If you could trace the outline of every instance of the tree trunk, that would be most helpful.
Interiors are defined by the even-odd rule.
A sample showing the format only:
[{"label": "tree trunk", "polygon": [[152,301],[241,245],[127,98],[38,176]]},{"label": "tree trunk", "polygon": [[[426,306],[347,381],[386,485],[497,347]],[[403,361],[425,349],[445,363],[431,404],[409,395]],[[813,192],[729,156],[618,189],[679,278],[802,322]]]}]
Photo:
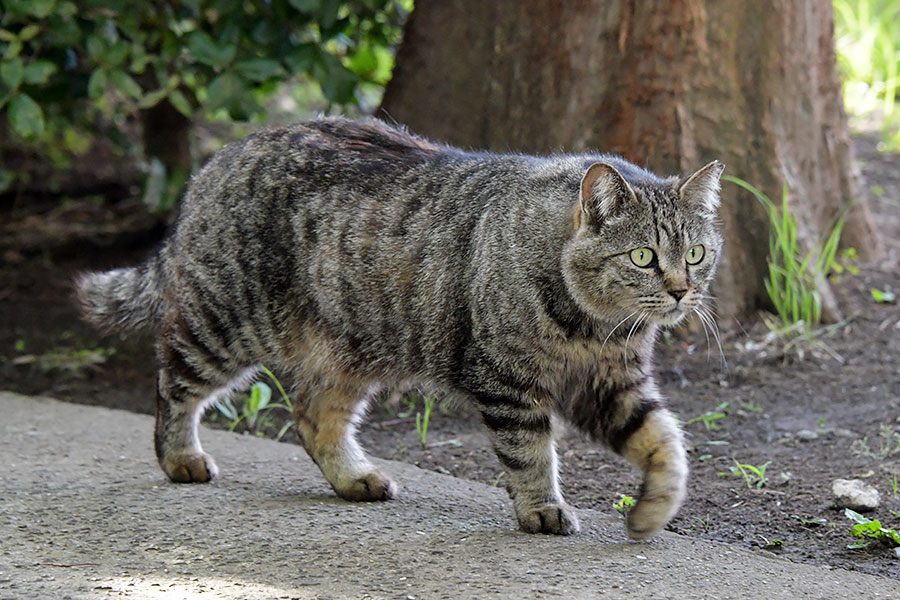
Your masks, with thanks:
[{"label": "tree trunk", "polygon": [[[417,0],[382,105],[388,115],[421,134],[464,147],[543,153],[595,149],[617,153],[660,174],[687,173],[715,158],[724,161],[728,172],[752,183],[778,202],[783,181],[788,183],[802,243],[810,247],[845,209],[849,209],[842,241],[865,257],[877,256],[881,249],[864,200],[860,173],[854,162],[836,71],[831,3],[818,0],[656,0]],[[731,317],[769,304],[763,282],[767,270],[768,226],[764,212],[750,195],[727,182],[724,186],[722,216],[728,245],[715,285],[721,317]],[[835,305],[825,284],[826,305],[835,315]]]},{"label": "tree trunk", "polygon": [[153,106],[140,111],[144,155],[147,160],[157,159],[165,166],[167,177],[177,172],[184,176],[191,172],[192,160],[190,149],[190,134],[192,122],[180,112],[166,99]]}]

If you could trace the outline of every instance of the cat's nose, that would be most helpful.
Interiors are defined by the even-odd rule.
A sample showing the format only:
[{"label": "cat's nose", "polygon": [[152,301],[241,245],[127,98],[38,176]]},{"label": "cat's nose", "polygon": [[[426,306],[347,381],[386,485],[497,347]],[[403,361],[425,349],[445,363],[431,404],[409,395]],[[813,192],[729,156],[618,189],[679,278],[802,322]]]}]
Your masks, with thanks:
[{"label": "cat's nose", "polygon": [[675,290],[667,290],[670,295],[678,301],[680,301],[686,294],[688,290],[686,289],[679,289]]}]

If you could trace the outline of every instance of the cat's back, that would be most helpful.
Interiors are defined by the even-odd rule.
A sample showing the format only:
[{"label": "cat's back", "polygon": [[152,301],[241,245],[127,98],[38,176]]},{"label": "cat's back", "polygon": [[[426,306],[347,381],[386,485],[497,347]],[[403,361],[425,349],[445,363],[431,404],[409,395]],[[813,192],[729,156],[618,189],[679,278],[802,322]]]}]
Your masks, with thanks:
[{"label": "cat's back", "polygon": [[424,163],[455,151],[449,148],[441,147],[374,119],[358,121],[340,117],[313,120],[282,127],[267,128],[227,144],[216,153],[193,179],[182,205],[183,213],[204,210],[210,205],[221,207],[249,203],[257,205],[280,198],[297,199],[306,192],[320,193],[334,186],[370,187],[392,181]]}]

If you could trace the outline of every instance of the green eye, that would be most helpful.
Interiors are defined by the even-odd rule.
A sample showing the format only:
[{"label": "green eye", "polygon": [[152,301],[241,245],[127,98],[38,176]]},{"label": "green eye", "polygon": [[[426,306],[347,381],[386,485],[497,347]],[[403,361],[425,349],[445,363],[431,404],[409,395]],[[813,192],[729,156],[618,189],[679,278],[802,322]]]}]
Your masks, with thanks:
[{"label": "green eye", "polygon": [[639,267],[648,267],[652,262],[654,258],[654,252],[649,248],[643,247],[641,248],[635,249],[630,252],[630,258],[635,265]]},{"label": "green eye", "polygon": [[701,245],[695,245],[688,249],[685,255],[685,260],[688,264],[692,265],[697,264],[703,259],[705,252],[705,248]]}]

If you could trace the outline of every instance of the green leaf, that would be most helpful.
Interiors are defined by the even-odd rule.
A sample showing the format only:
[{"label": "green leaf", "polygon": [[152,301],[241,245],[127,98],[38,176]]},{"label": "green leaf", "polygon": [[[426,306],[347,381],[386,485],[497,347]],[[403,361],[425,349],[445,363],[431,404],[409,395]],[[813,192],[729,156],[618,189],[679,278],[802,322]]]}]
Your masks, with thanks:
[{"label": "green leaf", "polygon": [[238,415],[236,411],[230,402],[231,401],[225,400],[220,401],[216,400],[214,404],[218,411],[231,421],[234,421],[238,419]]},{"label": "green leaf", "polygon": [[29,96],[23,93],[19,93],[11,99],[9,106],[9,111],[8,115],[11,126],[16,133],[26,139],[32,139],[41,135],[44,130],[44,117],[40,106]]},{"label": "green leaf", "polygon": [[15,90],[22,82],[24,75],[24,61],[18,56],[10,60],[0,64],[0,78],[10,89]]},{"label": "green leaf", "polygon": [[260,82],[275,77],[279,77],[285,75],[285,70],[276,60],[259,58],[240,61],[234,65],[235,70],[249,80]]},{"label": "green leaf", "polygon": [[106,44],[100,35],[96,34],[90,34],[86,40],[86,48],[89,55],[91,57],[99,60],[106,50]]},{"label": "green leaf", "polygon": [[284,57],[285,64],[287,65],[291,72],[295,74],[309,71],[312,67],[318,54],[318,50],[314,44],[310,43],[300,45]]},{"label": "green leaf", "polygon": [[40,26],[37,24],[32,23],[32,24],[27,25],[20,30],[17,37],[21,42],[25,42],[30,40],[34,38],[40,31]]},{"label": "green leaf", "polygon": [[290,31],[280,19],[266,19],[258,22],[252,29],[250,35],[254,43],[262,47],[269,47],[274,46],[290,36]]},{"label": "green leaf", "polygon": [[28,65],[24,70],[24,81],[29,84],[42,84],[46,83],[50,76],[57,70],[57,66],[52,62],[45,60],[38,60]]},{"label": "green leaf", "polygon": [[16,39],[9,43],[3,56],[4,59],[11,59],[17,57],[20,53],[22,49],[22,42]]},{"label": "green leaf", "polygon": [[236,13],[242,14],[242,4],[241,0],[214,0],[213,7],[220,16],[229,15]]},{"label": "green leaf", "polygon": [[321,5],[317,13],[317,18],[321,30],[328,31],[334,26],[337,21],[338,14],[341,4],[340,0],[320,0]]},{"label": "green leaf", "polygon": [[226,108],[233,119],[246,119],[249,113],[250,100],[248,96],[248,90],[243,79],[235,73],[228,72],[222,74],[210,83],[207,89],[206,107],[213,111],[222,108]]},{"label": "green leaf", "polygon": [[888,291],[884,291],[874,288],[870,290],[872,296],[877,303],[894,303],[896,300],[896,295],[893,293]]},{"label": "green leaf", "polygon": [[231,98],[243,92],[244,87],[240,78],[235,73],[224,73],[213,80],[209,85],[207,89],[207,104],[209,109],[214,110],[225,106]]},{"label": "green leaf", "polygon": [[110,79],[116,88],[126,96],[135,99],[139,99],[142,97],[143,93],[139,85],[135,82],[133,78],[125,72],[120,70],[114,70],[109,73]]},{"label": "green leaf", "polygon": [[74,47],[82,47],[84,43],[84,38],[87,31],[82,30],[80,26],[80,22],[72,18],[65,18],[54,15],[48,22],[39,39],[42,49],[52,47],[61,49],[67,46]]},{"label": "green leaf", "polygon": [[260,400],[260,392],[255,384],[251,387],[251,391],[250,395],[245,402],[244,411],[246,415],[253,415],[258,412],[258,407]]},{"label": "green leaf", "polygon": [[357,50],[352,56],[349,61],[349,68],[356,73],[361,74],[365,74],[375,70],[378,65],[378,61],[374,53],[370,44],[366,43],[362,43]]},{"label": "green leaf", "polygon": [[289,4],[300,12],[306,14],[312,14],[317,10],[320,4],[321,0],[289,0]]},{"label": "green leaf", "polygon": [[129,49],[128,43],[123,40],[117,40],[104,55],[104,62],[106,67],[118,67],[126,60]]},{"label": "green leaf", "polygon": [[77,14],[78,9],[75,3],[70,1],[60,2],[55,11],[58,16],[65,18],[69,18]]},{"label": "green leaf", "polygon": [[865,524],[871,522],[870,520],[852,509],[846,508],[845,511],[845,515],[850,519],[858,524]]},{"label": "green leaf", "polygon": [[26,4],[28,12],[32,15],[38,18],[44,18],[48,16],[54,8],[55,0],[30,0],[24,4]]},{"label": "green leaf", "polygon": [[342,104],[350,102],[354,99],[354,92],[359,79],[357,75],[343,66],[337,57],[330,54],[322,54],[321,62],[314,65],[313,74],[320,84],[324,95],[331,102]]},{"label": "green leaf", "polygon": [[88,95],[91,100],[97,100],[103,95],[108,79],[106,69],[99,68],[94,70],[89,79],[87,87]]},{"label": "green leaf", "polygon": [[272,395],[272,388],[263,382],[258,382],[253,385],[253,392],[257,397],[257,410],[263,410],[270,402]]},{"label": "green leaf", "polygon": [[171,104],[182,114],[189,118],[193,118],[193,109],[187,99],[181,91],[177,89],[170,91],[168,99]]},{"label": "green leaf", "polygon": [[165,98],[167,97],[169,91],[165,88],[164,88],[144,94],[138,103],[138,109],[147,109],[156,105]]},{"label": "green leaf", "polygon": [[11,15],[28,16],[43,18],[48,16],[52,11],[55,4],[55,0],[6,0],[3,4],[3,12]]},{"label": "green leaf", "polygon": [[188,37],[188,48],[197,61],[210,66],[220,68],[227,66],[235,57],[237,50],[237,45],[229,43],[218,44],[206,33],[202,31],[194,31]]}]

